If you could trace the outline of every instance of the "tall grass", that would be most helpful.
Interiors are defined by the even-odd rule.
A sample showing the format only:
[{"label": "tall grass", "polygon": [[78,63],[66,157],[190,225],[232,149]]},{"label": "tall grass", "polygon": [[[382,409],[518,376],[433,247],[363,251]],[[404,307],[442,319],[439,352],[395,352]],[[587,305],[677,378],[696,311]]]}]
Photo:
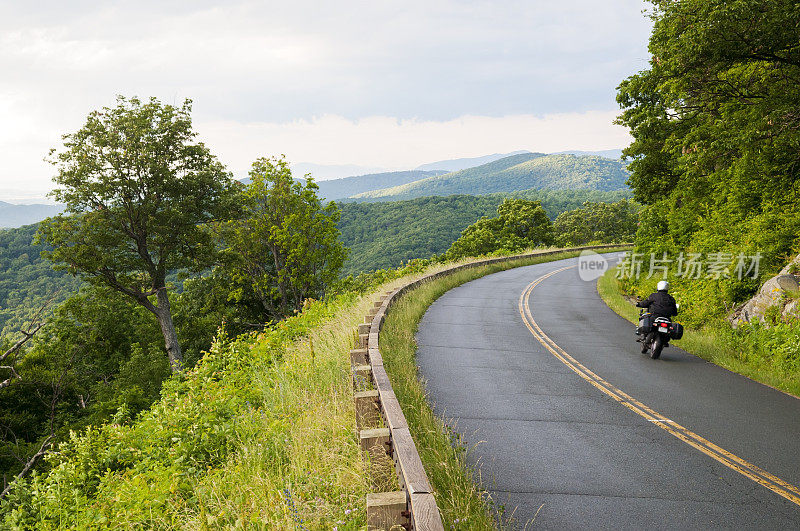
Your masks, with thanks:
[{"label": "tall grass", "polygon": [[47,457],[50,470],[21,481],[3,503],[2,529],[149,529],[361,529],[366,525],[365,498],[371,487],[356,433],[349,360],[354,327],[362,321],[374,298],[350,293],[328,302],[311,302],[303,312],[259,333],[231,339],[222,334],[195,368],[166,382],[161,400],[131,424],[109,423],[75,435]]},{"label": "tall grass", "polygon": [[[683,339],[674,342],[675,346],[722,367],[790,394],[800,397],[800,324],[774,322],[771,327],[758,324],[742,326],[734,330],[723,318],[711,319],[701,328],[686,327]],[[598,280],[597,288],[601,297],[609,307],[622,317],[634,323],[638,321],[638,309],[625,297],[621,286],[615,275],[615,269],[611,269]]]}]

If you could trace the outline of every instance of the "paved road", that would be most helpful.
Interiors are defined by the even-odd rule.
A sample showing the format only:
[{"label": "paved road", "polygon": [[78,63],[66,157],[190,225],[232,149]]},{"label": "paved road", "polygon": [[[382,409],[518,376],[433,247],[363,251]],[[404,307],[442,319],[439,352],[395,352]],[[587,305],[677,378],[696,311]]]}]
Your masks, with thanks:
[{"label": "paved road", "polygon": [[[633,401],[615,399],[576,373],[534,338],[520,312],[520,298],[530,283],[543,275],[577,262],[573,259],[514,269],[490,275],[451,290],[431,305],[420,324],[418,362],[436,412],[454,425],[473,449],[469,458],[480,466],[484,485],[521,527],[552,529],[612,528],[619,529],[674,528],[800,529],[800,506],[659,427],[681,426],[723,450],[723,460],[752,464],[777,477],[778,490],[792,497],[791,487],[800,485],[800,400],[727,371],[670,346],[657,361],[640,354],[631,325],[605,306],[597,293],[595,283],[581,281],[574,267],[545,278],[531,293],[526,305],[542,332],[585,369],[595,374],[617,392],[629,395]],[[621,402],[653,408],[660,419],[646,418]],[[775,488],[776,482],[760,479]]]}]

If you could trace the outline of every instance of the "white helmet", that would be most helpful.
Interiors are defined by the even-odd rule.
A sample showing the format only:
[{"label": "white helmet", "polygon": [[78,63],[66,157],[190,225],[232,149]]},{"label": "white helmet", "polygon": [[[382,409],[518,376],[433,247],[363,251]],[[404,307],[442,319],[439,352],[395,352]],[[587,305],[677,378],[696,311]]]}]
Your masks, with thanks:
[{"label": "white helmet", "polygon": [[669,290],[669,284],[666,280],[662,280],[658,282],[657,286],[657,290],[660,291],[665,291],[665,292]]}]

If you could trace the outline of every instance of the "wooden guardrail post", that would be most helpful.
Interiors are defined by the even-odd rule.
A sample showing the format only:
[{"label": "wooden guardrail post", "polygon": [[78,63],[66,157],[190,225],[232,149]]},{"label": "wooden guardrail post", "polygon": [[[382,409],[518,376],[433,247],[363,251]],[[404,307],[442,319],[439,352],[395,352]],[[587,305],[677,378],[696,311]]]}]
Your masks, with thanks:
[{"label": "wooden guardrail post", "polygon": [[360,431],[367,427],[377,425],[380,418],[380,403],[379,392],[376,390],[358,391],[354,395],[357,429]]},{"label": "wooden guardrail post", "polygon": [[377,446],[381,447],[382,449],[386,449],[390,443],[391,431],[387,428],[374,428],[370,429],[364,429],[359,432],[361,450],[368,451]]},{"label": "wooden guardrail post", "polygon": [[408,502],[406,493],[402,491],[394,491],[396,492],[376,493],[367,493],[367,521],[368,529],[384,529],[388,530],[397,525],[403,525],[397,522],[408,522],[408,515],[407,508]]},{"label": "wooden guardrail post", "polygon": [[368,334],[358,334],[359,345],[358,343],[359,348],[367,348],[368,344]]},{"label": "wooden guardrail post", "polygon": [[351,366],[363,365],[368,364],[367,353],[367,349],[352,349],[350,352]]}]

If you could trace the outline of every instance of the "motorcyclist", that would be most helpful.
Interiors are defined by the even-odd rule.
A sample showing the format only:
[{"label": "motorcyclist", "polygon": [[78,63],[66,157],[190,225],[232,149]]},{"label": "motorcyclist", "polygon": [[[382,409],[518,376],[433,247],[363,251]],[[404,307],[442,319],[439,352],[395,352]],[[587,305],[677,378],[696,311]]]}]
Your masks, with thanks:
[{"label": "motorcyclist", "polygon": [[[648,309],[651,314],[653,319],[660,317],[670,318],[678,314],[678,308],[675,299],[668,293],[669,289],[669,283],[665,280],[660,280],[657,285],[657,291],[653,293],[646,299],[638,301],[635,306]],[[646,352],[646,335],[636,340],[643,343],[642,351]]]}]

